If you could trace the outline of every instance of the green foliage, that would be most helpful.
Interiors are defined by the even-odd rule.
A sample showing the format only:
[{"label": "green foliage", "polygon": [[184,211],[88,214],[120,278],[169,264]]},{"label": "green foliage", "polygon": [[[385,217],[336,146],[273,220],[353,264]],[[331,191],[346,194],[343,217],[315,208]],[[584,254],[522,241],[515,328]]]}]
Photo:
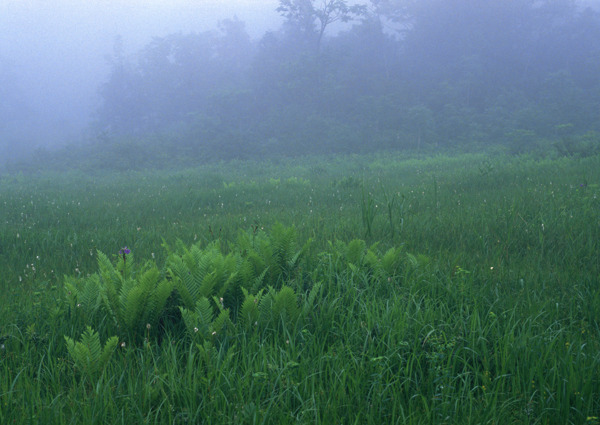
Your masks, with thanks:
[{"label": "green foliage", "polygon": [[363,226],[365,230],[365,237],[371,238],[372,234],[372,227],[376,212],[376,204],[374,199],[371,193],[365,193],[364,183],[363,182],[361,204],[361,215]]},{"label": "green foliage", "polygon": [[[345,254],[346,260],[350,263],[354,265],[360,266],[362,264],[364,255],[366,250],[366,244],[364,240],[354,239],[346,246]],[[341,246],[337,248],[342,248]]]},{"label": "green foliage", "polygon": [[259,307],[263,295],[264,289],[260,290],[256,295],[252,294],[243,288],[244,300],[239,311],[238,318],[238,322],[241,328],[242,329],[247,332],[251,331],[257,326],[260,315]]},{"label": "green foliage", "polygon": [[[474,8],[467,3],[450,6],[441,0],[417,2],[327,0],[282,0],[277,8],[287,20],[285,30],[269,32],[261,42],[253,42],[241,20],[223,20],[217,30],[186,34],[176,33],[154,38],[138,52],[125,58],[119,48],[111,59],[112,70],[102,87],[97,123],[99,131],[93,143],[77,143],[58,152],[39,152],[31,162],[6,167],[33,172],[43,169],[113,170],[174,169],[219,160],[278,158],[282,155],[301,156],[311,153],[364,153],[368,151],[410,150],[420,153],[460,147],[500,146],[516,154],[586,156],[598,151],[597,143],[590,145],[585,134],[599,129],[598,98],[600,67],[595,42],[600,31],[600,21],[594,9],[582,0],[489,2]],[[290,177],[269,176],[280,187],[289,187]],[[346,28],[324,38],[332,23]],[[255,116],[260,104],[260,120]]]},{"label": "green foliage", "polygon": [[218,314],[216,316],[211,302],[205,297],[201,297],[196,303],[195,310],[191,311],[180,306],[181,314],[189,334],[196,339],[205,340],[214,340],[219,337],[223,336],[226,331],[233,326],[229,316],[229,309],[225,309],[218,300],[216,304],[220,306]]},{"label": "green foliage", "polygon": [[167,268],[170,278],[174,280],[178,292],[187,308],[194,308],[197,301],[203,297],[224,297],[228,291],[234,294],[235,288],[230,289],[230,285],[236,282],[238,269],[241,261],[239,255],[231,254],[223,255],[217,243],[213,243],[204,249],[194,244],[189,250],[179,243],[178,252],[170,255],[167,261]]},{"label": "green foliage", "polygon": [[[201,298],[197,303],[194,311],[180,307],[182,317],[185,323],[188,333],[196,340],[207,340],[214,341],[227,335],[231,336],[245,332],[252,333],[258,330],[271,332],[282,329],[293,332],[301,322],[301,318],[306,318],[312,311],[321,290],[321,285],[317,284],[310,292],[304,301],[300,304],[300,298],[292,288],[284,285],[278,290],[271,287],[267,291],[261,290],[258,294],[254,295],[243,289],[244,299],[239,310],[235,323],[230,319],[230,310],[225,308],[218,299],[214,298],[214,303],[206,298]],[[215,314],[214,305],[218,306],[218,314]]]},{"label": "green foliage", "polygon": [[[427,256],[421,254],[417,256],[405,252],[402,246],[390,248],[384,252],[380,250],[377,242],[368,248],[365,240],[355,239],[346,244],[340,241],[330,245],[330,252],[329,261],[320,263],[323,268],[319,271],[324,274],[333,273],[338,276],[342,276],[358,283],[361,279],[373,283],[386,282],[406,277],[408,273],[420,267],[426,266],[429,260]],[[316,274],[323,280],[325,275]]]},{"label": "green foliage", "polygon": [[[167,423],[435,423],[449,421],[460,423],[592,423],[600,408],[600,356],[598,266],[600,165],[598,157],[512,158],[498,153],[422,159],[375,155],[267,164],[226,164],[167,175],[56,176],[3,180],[0,189],[5,214],[0,226],[3,301],[0,305],[0,423],[89,424],[162,422]],[[395,203],[394,219],[404,218],[404,229],[392,240],[385,216],[375,216],[371,240],[359,239],[365,231],[360,216],[360,187],[331,184],[354,172],[371,188],[382,184],[389,193],[405,193],[403,205]],[[211,257],[203,275],[225,275],[190,307],[184,304],[171,263],[196,247],[189,270]],[[146,329],[147,321],[135,307],[130,310],[141,326],[129,336],[122,304],[152,305],[136,287],[155,291],[164,280],[173,288],[156,326]],[[103,357],[104,338],[118,334],[123,346],[106,362]],[[126,243],[136,249],[125,258],[94,255],[95,249],[111,252]],[[285,223],[277,244],[288,249],[273,250],[272,229],[276,222]],[[256,181],[258,185],[223,188],[223,177],[232,182]],[[310,179],[310,186],[285,183],[291,175]],[[293,266],[270,275],[277,262]],[[221,300],[215,291],[231,277]],[[295,225],[295,243],[289,237],[289,225]],[[70,344],[63,336],[83,335]],[[315,239],[303,252],[303,240]],[[278,187],[269,183],[270,178],[280,179]]]},{"label": "green foliage", "polygon": [[150,265],[135,278],[125,279],[118,291],[118,303],[114,304],[107,295],[105,299],[106,306],[118,327],[131,334],[141,335],[148,326],[157,326],[173,287],[171,283],[162,277],[154,264]]},{"label": "green foliage", "polygon": [[110,338],[105,342],[104,347],[101,346],[99,335],[92,328],[88,326],[81,336],[80,341],[76,342],[65,335],[65,339],[68,351],[76,367],[82,375],[93,384],[97,381],[104,372],[118,344],[118,337],[114,336]]},{"label": "green foliage", "polygon": [[157,326],[173,289],[173,284],[163,277],[155,264],[150,262],[146,263],[142,269],[134,271],[133,256],[129,254],[125,263],[122,256],[114,267],[106,255],[98,250],[97,255],[99,272],[82,279],[66,278],[65,284],[66,300],[72,311],[74,317],[83,317],[84,324],[98,323],[103,320],[102,314],[111,318],[117,330],[125,333],[135,339],[147,333],[148,329]]},{"label": "green foliage", "polygon": [[282,286],[279,291],[272,288],[261,298],[258,308],[259,312],[259,324],[265,327],[277,327],[282,326],[292,330],[300,317],[301,310],[298,304],[298,298],[294,290],[287,286]]},{"label": "green foliage", "polygon": [[387,194],[389,193],[385,189],[382,183],[381,188],[383,194],[385,202],[387,215],[389,223],[390,229],[390,233],[392,241],[394,240],[396,233],[396,226],[394,218],[396,207],[396,202],[399,197],[398,193]]},{"label": "green foliage", "polygon": [[268,261],[271,276],[270,283],[276,285],[281,285],[281,282],[287,281],[293,278],[293,275],[297,268],[300,260],[302,256],[306,251],[311,242],[310,240],[300,249],[298,249],[297,240],[297,233],[295,227],[286,227],[279,223],[272,227],[268,245],[264,244],[261,250],[264,253],[269,252]]},{"label": "green foliage", "polygon": [[100,277],[96,274],[87,279],[83,280],[72,277],[65,277],[64,287],[66,294],[66,300],[74,317],[78,316],[82,316],[84,322],[89,323],[94,321],[101,306],[102,301]]}]

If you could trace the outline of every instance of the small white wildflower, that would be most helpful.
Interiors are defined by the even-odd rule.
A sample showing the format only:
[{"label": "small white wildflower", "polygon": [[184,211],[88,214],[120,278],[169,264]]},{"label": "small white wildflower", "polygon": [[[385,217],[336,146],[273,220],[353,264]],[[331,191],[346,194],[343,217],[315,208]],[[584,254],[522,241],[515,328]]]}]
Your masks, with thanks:
[{"label": "small white wildflower", "polygon": [[199,330],[197,327],[194,327],[194,331],[196,334]]}]

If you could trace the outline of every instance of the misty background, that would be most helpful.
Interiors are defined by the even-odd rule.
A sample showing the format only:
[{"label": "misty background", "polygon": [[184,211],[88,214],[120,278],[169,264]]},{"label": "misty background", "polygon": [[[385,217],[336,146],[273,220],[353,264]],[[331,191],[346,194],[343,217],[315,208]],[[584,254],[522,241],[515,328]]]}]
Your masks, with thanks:
[{"label": "misty background", "polygon": [[212,160],[397,149],[428,150],[496,145],[513,153],[537,152],[548,155],[590,155],[600,151],[600,21],[597,2],[562,0],[485,1],[481,0],[345,0],[151,1],[0,1],[0,162],[13,169],[63,168],[66,163],[83,168],[123,169],[191,165]]}]

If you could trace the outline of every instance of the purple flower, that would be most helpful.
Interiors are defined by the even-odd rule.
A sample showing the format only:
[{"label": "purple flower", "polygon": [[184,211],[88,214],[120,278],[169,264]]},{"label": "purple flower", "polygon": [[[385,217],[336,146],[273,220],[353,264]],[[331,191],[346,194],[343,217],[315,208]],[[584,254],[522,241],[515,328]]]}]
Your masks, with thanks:
[{"label": "purple flower", "polygon": [[130,254],[131,250],[130,249],[129,250],[126,246],[122,248],[119,252],[120,255],[123,255]]}]

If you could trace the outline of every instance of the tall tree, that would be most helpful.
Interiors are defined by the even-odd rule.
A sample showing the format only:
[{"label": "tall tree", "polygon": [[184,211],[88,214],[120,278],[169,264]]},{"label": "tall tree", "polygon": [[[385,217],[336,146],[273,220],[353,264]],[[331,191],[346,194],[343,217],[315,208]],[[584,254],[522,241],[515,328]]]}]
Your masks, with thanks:
[{"label": "tall tree", "polygon": [[288,23],[299,30],[308,40],[315,40],[317,50],[319,50],[325,31],[331,24],[339,21],[344,22],[348,22],[366,13],[366,5],[349,5],[346,0],[280,0],[277,10],[281,15],[287,19]]}]

